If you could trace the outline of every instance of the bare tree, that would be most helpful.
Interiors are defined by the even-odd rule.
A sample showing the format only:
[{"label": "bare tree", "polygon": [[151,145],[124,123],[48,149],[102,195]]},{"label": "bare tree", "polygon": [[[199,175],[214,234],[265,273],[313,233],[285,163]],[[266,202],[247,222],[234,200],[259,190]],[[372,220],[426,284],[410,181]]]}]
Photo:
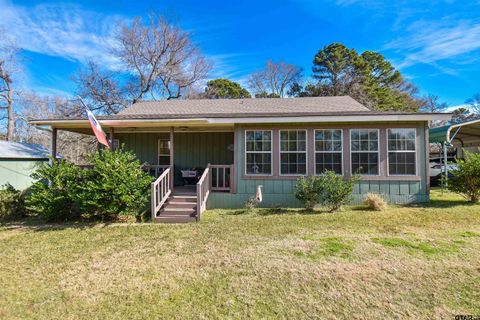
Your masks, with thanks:
[{"label": "bare tree", "polygon": [[7,130],[6,139],[10,141],[14,139],[15,121],[15,115],[13,107],[14,98],[13,79],[13,75],[15,71],[15,59],[17,50],[4,35],[7,34],[0,28],[0,53],[0,110],[6,114],[0,120],[7,120]]},{"label": "bare tree", "polygon": [[[441,102],[439,97],[431,94],[417,101],[421,101],[422,105],[419,109],[422,112],[429,112],[433,113],[438,112],[444,112],[448,108],[448,104],[444,102]],[[447,121],[441,120],[434,120],[429,122],[429,127],[435,127],[442,126],[447,124]]]},{"label": "bare tree", "polygon": [[[75,101],[70,101],[61,97],[40,97],[33,93],[22,93],[19,98],[16,104],[17,114],[18,119],[15,134],[15,139],[22,142],[33,143],[42,145],[49,149],[50,145],[50,132],[38,128],[29,124],[28,120],[46,118],[53,116],[66,117],[78,114],[83,111]],[[64,131],[59,131],[57,139],[57,152],[64,158],[78,164],[86,164],[86,155],[96,150],[97,144],[94,137],[90,135]]]},{"label": "bare tree", "polygon": [[108,71],[91,62],[86,69],[78,74],[76,78],[79,88],[79,94],[88,99],[94,104],[94,109],[109,114],[118,112],[129,104],[139,101],[147,97],[151,99],[170,99],[179,98],[187,94],[192,86],[201,80],[206,79],[211,67],[210,63],[191,40],[188,32],[182,30],[178,24],[173,24],[157,14],[151,14],[148,23],[144,23],[140,17],[135,18],[131,24],[123,23],[117,34],[117,43],[112,52],[119,62],[117,71]]},{"label": "bare tree", "polygon": [[126,94],[124,89],[120,87],[117,77],[118,75],[114,72],[101,69],[95,62],[88,62],[86,68],[78,72],[74,79],[77,83],[77,93],[81,96],[89,99],[90,107],[91,110],[97,110],[107,114],[113,114],[117,113],[123,109],[128,105]]},{"label": "bare tree", "polygon": [[470,110],[478,116],[480,116],[480,92],[479,92],[475,94],[472,97],[465,102],[470,106]]},{"label": "bare tree", "polygon": [[444,102],[440,102],[439,99],[441,99],[437,96],[433,95],[427,95],[423,100],[424,104],[420,110],[424,112],[430,112],[434,113],[435,112],[441,112],[448,108],[448,104]]},{"label": "bare tree", "polygon": [[276,62],[269,60],[266,64],[265,69],[253,73],[249,78],[249,86],[255,93],[257,97],[263,97],[267,96],[274,97],[284,97],[287,89],[290,85],[298,81],[301,75],[302,69],[292,64],[289,64],[282,61]]}]

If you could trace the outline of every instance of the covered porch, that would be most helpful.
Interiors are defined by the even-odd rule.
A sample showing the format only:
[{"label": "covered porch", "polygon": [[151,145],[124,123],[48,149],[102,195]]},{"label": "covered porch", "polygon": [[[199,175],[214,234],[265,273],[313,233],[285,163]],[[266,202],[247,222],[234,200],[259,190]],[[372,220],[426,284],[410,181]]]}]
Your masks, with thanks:
[{"label": "covered porch", "polygon": [[[206,208],[208,197],[211,192],[234,193],[236,188],[235,177],[236,168],[235,159],[236,142],[234,126],[212,127],[204,127],[196,125],[167,126],[162,124],[154,127],[105,125],[101,124],[106,133],[112,149],[121,147],[134,153],[142,164],[142,169],[156,179],[151,186],[151,212],[153,221],[176,222],[194,221],[200,219],[200,215]],[[57,126],[52,128],[52,153],[56,153],[56,142],[58,130],[64,130],[87,134],[92,134],[87,122],[73,127]]]}]

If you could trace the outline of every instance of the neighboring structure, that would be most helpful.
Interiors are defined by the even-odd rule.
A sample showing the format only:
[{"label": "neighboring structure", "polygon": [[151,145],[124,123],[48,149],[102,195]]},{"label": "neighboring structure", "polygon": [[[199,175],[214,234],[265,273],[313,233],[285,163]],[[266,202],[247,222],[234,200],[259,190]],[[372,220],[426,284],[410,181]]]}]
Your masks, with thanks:
[{"label": "neighboring structure", "polygon": [[[299,207],[293,193],[293,187],[297,178],[304,175],[319,175],[325,170],[333,170],[347,178],[356,172],[361,173],[361,181],[356,185],[354,197],[358,204],[367,192],[381,193],[392,203],[428,202],[429,198],[428,171],[428,120],[450,120],[450,114],[387,112],[372,111],[348,96],[285,99],[179,100],[157,101],[137,103],[116,115],[98,117],[103,129],[110,134],[110,139],[134,151],[142,162],[150,164],[147,168],[159,178],[152,185],[152,211],[157,220],[179,221],[178,214],[190,213],[193,220],[206,208],[242,208],[247,199],[255,195],[258,186],[263,185],[263,206]],[[91,134],[88,121],[80,118],[58,118],[31,121],[38,126],[51,126],[54,143],[57,129]],[[200,180],[194,188],[184,187],[181,170],[198,168]],[[174,199],[171,194],[191,193]]]},{"label": "neighboring structure", "polygon": [[467,150],[474,153],[480,152],[480,119],[467,122],[449,125],[430,129],[430,133],[429,137],[430,143],[438,143],[450,145],[456,148],[457,152],[457,158],[464,158],[463,150]]},{"label": "neighboring structure", "polygon": [[0,141],[0,185],[10,184],[18,190],[22,190],[27,188],[31,185],[33,181],[30,175],[38,169],[42,165],[49,161],[49,150],[40,145],[34,144],[20,143],[4,141]]}]

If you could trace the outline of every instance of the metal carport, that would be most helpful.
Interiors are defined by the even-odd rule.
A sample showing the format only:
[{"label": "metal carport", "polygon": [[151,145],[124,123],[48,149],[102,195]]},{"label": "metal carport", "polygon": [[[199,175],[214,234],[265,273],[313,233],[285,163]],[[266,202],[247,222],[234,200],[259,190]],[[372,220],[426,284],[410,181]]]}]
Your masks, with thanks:
[{"label": "metal carport", "polygon": [[463,150],[467,150],[471,152],[480,152],[480,119],[467,122],[439,127],[430,129],[429,132],[429,143],[441,143],[443,147],[443,150],[445,174],[448,178],[448,169],[446,165],[447,161],[447,150],[451,145],[457,149],[457,158],[464,158]]}]

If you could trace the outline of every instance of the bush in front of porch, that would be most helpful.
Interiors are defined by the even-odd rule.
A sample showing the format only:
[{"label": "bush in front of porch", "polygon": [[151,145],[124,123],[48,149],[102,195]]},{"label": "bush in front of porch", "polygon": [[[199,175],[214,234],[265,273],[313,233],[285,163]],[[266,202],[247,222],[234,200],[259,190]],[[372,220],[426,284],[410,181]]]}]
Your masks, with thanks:
[{"label": "bush in front of porch", "polygon": [[148,191],[152,178],[140,168],[141,164],[132,152],[119,149],[114,151],[104,150],[91,154],[88,159],[93,168],[86,170],[64,160],[57,160],[50,166],[44,166],[32,176],[37,180],[32,187],[31,194],[26,200],[30,211],[39,215],[49,221],[64,221],[82,219],[114,220],[122,216],[139,218],[148,200]]}]

